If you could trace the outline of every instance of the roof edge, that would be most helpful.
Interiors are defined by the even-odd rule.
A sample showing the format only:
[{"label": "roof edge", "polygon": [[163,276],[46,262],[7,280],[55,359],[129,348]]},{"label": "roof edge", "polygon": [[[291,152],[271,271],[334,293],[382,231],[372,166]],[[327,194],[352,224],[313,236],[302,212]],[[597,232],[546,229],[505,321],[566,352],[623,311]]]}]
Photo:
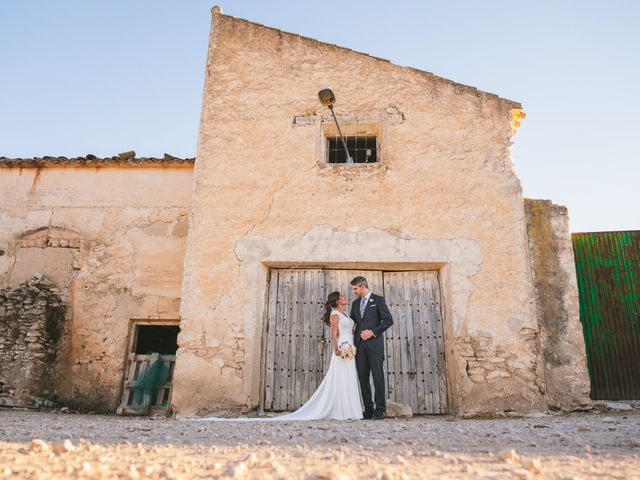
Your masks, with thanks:
[{"label": "roof edge", "polygon": [[117,156],[100,158],[90,154],[82,157],[49,156],[28,158],[11,158],[0,156],[0,168],[34,168],[57,167],[190,167],[195,163],[195,158],[181,158],[166,154],[162,158],[150,157],[129,157]]}]

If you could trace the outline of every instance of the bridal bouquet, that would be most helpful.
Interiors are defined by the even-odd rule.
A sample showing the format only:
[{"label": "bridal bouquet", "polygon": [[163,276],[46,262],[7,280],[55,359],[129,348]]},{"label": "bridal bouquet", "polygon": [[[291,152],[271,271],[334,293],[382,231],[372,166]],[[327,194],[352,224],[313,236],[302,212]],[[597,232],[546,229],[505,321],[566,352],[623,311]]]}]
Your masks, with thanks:
[{"label": "bridal bouquet", "polygon": [[350,359],[354,357],[356,352],[356,347],[347,342],[344,342],[339,345],[339,349],[341,358]]}]

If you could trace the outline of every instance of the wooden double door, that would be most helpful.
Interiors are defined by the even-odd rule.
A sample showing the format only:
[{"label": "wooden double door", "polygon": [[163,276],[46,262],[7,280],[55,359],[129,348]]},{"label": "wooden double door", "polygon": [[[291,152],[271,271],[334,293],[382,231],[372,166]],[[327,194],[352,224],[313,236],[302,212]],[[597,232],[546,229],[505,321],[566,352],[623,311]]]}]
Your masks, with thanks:
[{"label": "wooden double door", "polygon": [[446,413],[447,401],[444,362],[444,339],[439,279],[437,271],[413,271],[393,272],[366,270],[290,269],[272,269],[270,273],[264,347],[263,408],[268,411],[292,411],[304,404],[321,382],[328,367],[332,352],[329,328],[321,321],[327,296],[331,291],[339,291],[348,296],[350,304],[356,299],[351,292],[350,280],[359,274],[367,278],[371,291],[385,296],[395,324],[385,332],[385,359],[387,399],[411,406],[414,413],[421,414]]}]

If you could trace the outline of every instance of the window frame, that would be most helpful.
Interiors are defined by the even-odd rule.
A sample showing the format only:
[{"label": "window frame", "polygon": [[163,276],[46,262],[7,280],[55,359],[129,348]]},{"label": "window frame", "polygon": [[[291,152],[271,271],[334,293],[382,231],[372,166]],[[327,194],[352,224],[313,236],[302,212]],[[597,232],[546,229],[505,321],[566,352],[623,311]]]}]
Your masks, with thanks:
[{"label": "window frame", "polygon": [[[348,153],[353,159],[355,163],[368,163],[372,164],[378,162],[379,154],[379,144],[377,135],[355,135],[345,136],[345,142],[347,143]],[[326,162],[330,164],[342,164],[346,163],[347,156],[343,145],[339,135],[325,135],[326,147]],[[371,157],[374,161],[368,161],[370,156],[362,155],[362,152],[368,152],[372,151]],[[331,161],[334,155],[336,159],[339,157],[345,161],[340,162],[336,161]],[[358,161],[358,158],[364,158],[364,161]],[[363,142],[363,146],[357,145]]]},{"label": "window frame", "polygon": [[385,139],[386,131],[384,124],[380,119],[362,119],[355,117],[338,116],[338,121],[344,137],[369,137],[373,136],[376,137],[376,162],[362,162],[350,164],[346,163],[330,163],[329,158],[328,149],[329,137],[339,136],[334,120],[330,117],[324,118],[317,124],[317,157],[318,163],[338,168],[342,166],[354,167],[377,166],[385,162],[386,158],[386,143]]}]

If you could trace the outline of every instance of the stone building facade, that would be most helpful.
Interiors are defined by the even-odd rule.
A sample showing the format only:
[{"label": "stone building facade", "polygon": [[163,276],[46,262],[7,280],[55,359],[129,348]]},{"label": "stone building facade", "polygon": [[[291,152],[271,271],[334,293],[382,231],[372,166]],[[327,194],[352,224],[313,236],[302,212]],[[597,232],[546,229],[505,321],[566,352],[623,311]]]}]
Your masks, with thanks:
[{"label": "stone building facade", "polygon": [[[39,273],[52,282],[66,305],[65,333],[57,349],[54,367],[58,383],[49,389],[50,397],[71,406],[98,411],[113,411],[120,401],[132,323],[145,320],[178,320],[183,257],[190,208],[193,160],[157,159],[96,159],[91,156],[76,159],[56,158],[0,160],[0,248],[0,288],[12,288]],[[6,393],[12,388],[10,378],[5,378]],[[38,396],[38,392],[23,392],[23,397]]]},{"label": "stone building facade", "polygon": [[[69,308],[68,342],[57,398],[93,409],[114,410],[120,401],[133,320],[179,321],[172,399],[173,410],[184,415],[263,407],[276,360],[271,355],[269,321],[278,328],[275,278],[296,271],[328,276],[348,270],[380,275],[422,272],[435,278],[437,299],[431,302],[441,333],[437,340],[443,411],[459,413],[585,408],[589,403],[589,383],[579,315],[566,210],[543,201],[524,200],[510,154],[518,103],[437,76],[346,49],[225,15],[214,7],[196,160],[116,158],[89,161],[64,159],[0,160],[0,223],[0,287],[10,287],[40,272],[56,283]],[[318,104],[317,92],[329,84],[337,94],[336,113],[347,137],[375,138],[376,163],[339,164],[326,161],[331,138],[336,134],[329,112]],[[52,246],[31,247],[28,238],[36,231],[65,241],[65,253]],[[318,322],[310,305],[299,318],[300,338],[310,322]],[[426,369],[408,372],[400,360],[393,375],[427,375]],[[407,356],[415,361],[431,354],[425,349]],[[386,279],[380,288],[397,288]]]}]

